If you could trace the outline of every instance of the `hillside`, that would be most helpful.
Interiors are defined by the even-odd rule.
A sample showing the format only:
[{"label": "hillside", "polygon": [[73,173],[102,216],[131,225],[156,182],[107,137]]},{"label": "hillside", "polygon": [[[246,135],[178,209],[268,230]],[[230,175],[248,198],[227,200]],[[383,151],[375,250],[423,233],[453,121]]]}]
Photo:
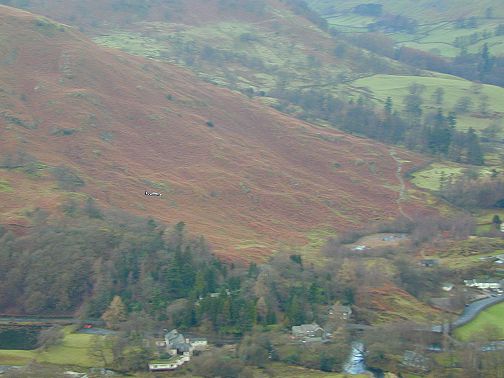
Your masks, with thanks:
[{"label": "hillside", "polygon": [[360,33],[369,31],[368,26],[382,20],[385,14],[406,17],[412,20],[417,26],[412,30],[397,30],[393,32],[387,32],[399,45],[411,47],[448,57],[458,56],[464,47],[471,53],[478,53],[485,42],[494,53],[500,55],[504,54],[504,36],[500,33],[496,33],[498,26],[504,23],[504,10],[500,1],[496,0],[488,0],[476,2],[468,0],[454,0],[438,2],[428,0],[412,1],[393,0],[389,1],[381,0],[371,2],[382,6],[380,11],[360,8],[360,12],[357,7],[367,3],[359,0],[345,0],[336,2],[328,0],[308,0],[309,5],[323,15],[327,20],[330,26],[343,33]]},{"label": "hillside", "polygon": [[[386,146],[331,130],[318,128],[288,117],[233,92],[203,83],[183,69],[99,47],[74,29],[25,12],[2,6],[0,10],[0,45],[1,130],[0,210],[2,222],[12,227],[28,225],[28,216],[37,208],[55,211],[69,199],[95,198],[100,206],[118,208],[171,223],[183,220],[197,233],[206,235],[220,256],[250,260],[270,254],[282,245],[303,244],[309,231],[351,229],[371,220],[386,219],[400,215],[397,203],[400,187],[396,174],[397,165]],[[421,161],[417,156],[398,151],[407,168]],[[411,212],[422,211],[420,199],[416,197],[402,207]],[[163,197],[144,197],[144,190],[159,190]]]},{"label": "hillside", "polygon": [[[313,15],[307,9],[296,7],[290,1],[264,0],[251,2],[243,0],[177,1],[134,1],[120,2],[111,0],[80,2],[74,1],[62,2],[43,0],[32,0],[27,3],[12,1],[10,3],[70,25],[77,26],[98,43],[110,47],[118,48],[131,54],[170,62],[188,68],[206,81],[240,91],[248,95],[261,97],[265,103],[276,106],[283,97],[278,93],[287,90],[303,90],[323,84],[338,83],[362,77],[372,73],[409,73],[410,69],[389,59],[379,57],[334,39],[317,24],[309,20]],[[339,56],[334,52],[337,46],[345,50],[345,56]],[[292,113],[300,113],[300,109],[293,107],[288,110]],[[315,17],[315,22],[324,20]]]},{"label": "hillside", "polygon": [[503,88],[494,85],[478,84],[455,76],[438,74],[433,74],[429,76],[376,75],[356,80],[348,84],[348,91],[364,95],[370,98],[379,106],[383,106],[389,96],[396,108],[403,112],[406,107],[406,98],[410,93],[410,89],[415,85],[421,87],[420,100],[423,114],[433,114],[440,108],[457,116],[457,130],[466,130],[472,128],[480,134],[487,149],[486,159],[488,165],[502,166],[502,143],[504,135],[503,123],[504,115]]},{"label": "hillside", "polygon": [[[348,130],[344,117],[348,101],[358,101],[360,96],[372,100],[379,108],[390,94],[398,110],[405,96],[397,96],[397,91],[387,92],[391,84],[402,88],[403,95],[409,84],[428,82],[433,91],[439,87],[447,88],[442,110],[457,112],[459,130],[498,128],[502,117],[500,110],[491,105],[500,103],[499,91],[488,86],[482,93],[461,89],[470,86],[470,82],[458,80],[457,74],[475,81],[474,65],[482,65],[477,61],[460,62],[455,65],[446,60],[437,61],[432,53],[444,55],[452,50],[444,41],[437,52],[428,44],[420,46],[410,45],[411,39],[425,44],[435,30],[443,38],[464,38],[471,33],[483,33],[482,29],[495,28],[500,24],[500,9],[495,2],[489,1],[484,6],[492,11],[489,18],[480,16],[481,8],[467,2],[447,1],[438,12],[432,3],[420,2],[409,8],[402,2],[383,3],[382,14],[392,14],[411,18],[418,27],[411,33],[398,30],[386,32],[392,42],[368,34],[359,41],[332,22],[330,12],[340,12],[350,20],[349,24],[363,17],[365,23],[362,30],[350,29],[345,31],[367,31],[367,24],[377,21],[352,10],[361,3],[349,1],[333,4],[316,1],[306,2],[326,17],[330,28],[337,30],[340,34],[329,33],[323,19],[295,2],[270,0],[253,2],[235,0],[217,1],[194,0],[182,2],[88,2],[84,5],[72,1],[63,7],[58,2],[45,0],[31,0],[28,7],[72,25],[77,25],[100,44],[152,59],[170,62],[188,68],[205,81],[239,91],[285,113],[316,123]],[[429,59],[422,56],[420,51],[401,54],[400,61],[393,61],[394,50],[388,43],[397,42],[395,47],[409,46],[430,52]],[[499,45],[485,38],[468,47],[468,53],[479,53],[484,43],[488,43],[490,54],[499,54]],[[468,18],[478,17],[478,30],[454,25],[462,17]],[[455,103],[465,97],[470,97],[472,108],[462,113],[455,109]],[[494,72],[486,77],[492,83],[500,85],[500,63],[493,62]],[[418,68],[453,73],[448,76],[409,67],[424,59],[428,62]],[[387,75],[387,84],[381,92],[377,86],[382,84],[375,75]],[[434,111],[440,106],[425,99],[425,111]],[[453,37],[446,28],[457,28]],[[428,27],[434,21],[445,26]],[[373,43],[382,46],[374,49],[366,46]],[[504,41],[501,36],[493,36],[496,41]],[[362,82],[370,91],[362,90]]]}]

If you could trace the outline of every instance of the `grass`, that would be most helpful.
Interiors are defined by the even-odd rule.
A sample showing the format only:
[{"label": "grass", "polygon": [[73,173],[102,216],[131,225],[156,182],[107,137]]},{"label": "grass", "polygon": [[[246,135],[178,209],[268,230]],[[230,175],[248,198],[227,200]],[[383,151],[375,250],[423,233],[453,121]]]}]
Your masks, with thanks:
[{"label": "grass", "polygon": [[504,303],[500,303],[493,306],[480,313],[474,320],[456,330],[455,333],[456,337],[464,341],[466,341],[481,334],[487,325],[491,325],[500,330],[499,339],[504,340]]},{"label": "grass", "polygon": [[[456,179],[463,174],[465,170],[469,168],[469,167],[454,163],[446,162],[441,163],[433,163],[428,166],[427,167],[412,174],[411,182],[420,188],[436,191],[439,190],[444,177],[447,179]],[[482,167],[470,167],[470,169],[477,170],[480,176],[488,176],[492,173],[490,168]]]},{"label": "grass", "polygon": [[49,347],[46,352],[39,349],[27,351],[25,350],[0,350],[0,365],[22,365],[34,360],[41,363],[46,363],[60,365],[71,365],[85,367],[99,367],[103,366],[103,361],[99,359],[95,358],[90,355],[90,351],[94,348],[94,341],[96,337],[101,338],[105,337],[85,334],[72,333],[72,325],[64,329],[65,335],[63,341],[60,345]]},{"label": "grass", "polygon": [[25,365],[31,361],[36,359],[37,354],[35,351],[19,350],[0,350],[0,365],[15,365],[13,366]]},{"label": "grass", "polygon": [[487,256],[493,256],[504,253],[504,243],[501,239],[481,237],[473,237],[469,239],[456,242],[450,246],[445,250],[439,251],[434,257],[440,259],[443,265],[448,266],[454,269],[464,269],[487,263],[486,261],[479,259]]},{"label": "grass", "polygon": [[49,348],[47,352],[40,352],[36,361],[54,364],[75,365],[85,367],[95,367],[102,366],[103,362],[99,359],[93,358],[89,355],[89,351],[93,348],[93,341],[96,336],[84,334],[67,334],[64,339],[62,344],[60,345]]},{"label": "grass", "polygon": [[479,211],[481,212],[476,215],[476,221],[478,225],[490,225],[492,224],[492,220],[494,215],[498,215],[501,219],[502,220],[504,220],[504,209],[492,209],[490,210],[485,210]]},{"label": "grass", "polygon": [[495,230],[495,226],[492,222],[494,215],[498,215],[502,221],[504,218],[504,210],[498,209],[492,209],[490,210],[481,210],[475,217],[477,228],[477,234],[483,234]]},{"label": "grass", "polygon": [[319,251],[327,242],[331,237],[336,237],[336,231],[332,229],[326,228],[320,228],[318,229],[314,229],[310,231],[306,234],[308,241],[304,248],[308,250],[315,251]]},{"label": "grass", "polygon": [[436,191],[440,189],[441,178],[444,176],[447,178],[451,177],[455,178],[461,175],[463,171],[463,168],[454,164],[446,163],[433,163],[426,168],[422,170],[415,172],[412,176],[411,182],[415,185],[420,188],[425,189]]},{"label": "grass", "polygon": [[155,39],[146,37],[138,33],[117,31],[117,32],[110,35],[101,36],[94,39],[96,43],[100,44],[107,47],[119,49],[134,55],[150,58],[160,58],[164,49],[162,45]]},{"label": "grass", "polygon": [[[387,97],[391,96],[395,110],[404,110],[403,100],[408,93],[408,88],[414,83],[423,85],[425,89],[422,94],[424,112],[435,111],[440,107],[447,113],[455,108],[456,103],[463,97],[469,97],[473,104],[468,113],[458,114],[458,129],[465,129],[472,127],[477,130],[481,130],[493,123],[499,123],[504,121],[504,115],[502,111],[504,107],[504,88],[491,85],[476,86],[473,82],[448,75],[438,75],[426,77],[414,76],[382,75],[375,75],[370,77],[359,79],[351,83],[351,87],[368,95],[381,105],[385,103]],[[434,92],[441,87],[444,91],[443,101],[439,106],[435,103]],[[488,104],[487,114],[482,114],[479,109],[482,100],[482,96],[486,96]],[[500,135],[504,137],[504,129],[501,129]]]},{"label": "grass", "polygon": [[243,241],[239,244],[235,246],[235,249],[239,250],[243,250],[257,248],[265,248],[268,246],[257,241],[251,240],[246,240],[244,241]]},{"label": "grass", "polygon": [[298,39],[294,41],[292,36],[286,32],[273,29],[267,24],[263,26],[251,23],[225,21],[196,26],[185,25],[183,31],[169,23],[155,22],[144,23],[143,33],[116,30],[95,38],[95,42],[108,47],[120,49],[132,54],[167,61],[190,68],[202,79],[215,84],[241,90],[253,88],[267,92],[276,87],[281,80],[278,69],[282,68],[282,77],[288,74],[289,80],[284,80],[288,88],[311,84],[320,81],[320,77],[332,78],[347,69],[339,65],[322,62],[320,67],[312,68],[308,62],[311,48]]},{"label": "grass", "polygon": [[[423,103],[422,107],[424,114],[434,113],[439,108],[443,109],[445,115],[455,110],[457,102],[464,97],[468,97],[472,103],[467,112],[457,112],[457,129],[463,131],[472,128],[480,132],[493,125],[500,126],[496,134],[496,138],[504,138],[504,88],[491,85],[476,85],[470,81],[447,75],[437,74],[429,77],[421,76],[376,75],[354,81],[347,87],[350,92],[370,98],[376,103],[377,107],[383,107],[388,96],[392,98],[394,110],[404,111],[404,98],[408,95],[410,86],[415,83],[424,86],[422,94]],[[488,153],[486,157],[488,164],[501,164],[499,153],[493,154]],[[442,88],[444,92],[442,104],[437,105],[434,94],[438,88]],[[438,183],[427,182],[425,187],[437,191]],[[487,103],[486,110],[482,109],[482,103]],[[453,172],[445,172],[449,174]]]},{"label": "grass", "polygon": [[12,192],[12,188],[8,182],[3,180],[0,180],[0,192]]},{"label": "grass", "polygon": [[445,258],[440,259],[444,265],[448,266],[452,269],[465,269],[477,266],[485,263],[481,258],[485,257],[494,256],[499,254],[504,253],[504,250],[498,250],[488,253],[484,253],[476,255],[470,256],[452,256]]},{"label": "grass", "polygon": [[[410,17],[418,22],[418,26],[415,32],[411,34],[403,33],[387,33],[391,38],[395,40],[397,44],[411,47],[447,57],[453,57],[460,54],[461,48],[453,44],[456,37],[467,37],[474,33],[478,33],[482,36],[485,32],[489,34],[482,40],[475,41],[467,47],[469,53],[478,53],[484,43],[488,43],[493,54],[502,54],[504,50],[504,36],[494,36],[495,27],[502,22],[504,15],[504,10],[498,0],[485,0],[481,2],[453,1],[445,3],[441,6],[432,6],[433,3],[428,0],[419,0],[414,3],[397,0],[380,0],[375,2],[383,5],[384,12]],[[378,18],[358,15],[352,12],[353,8],[363,2],[359,0],[344,0],[336,3],[330,0],[311,0],[310,5],[323,14],[332,28],[344,33],[367,32],[367,25],[375,22]],[[477,24],[475,28],[458,28],[456,24],[458,18],[477,17]],[[485,18],[485,12],[490,6],[493,10],[492,18]]]},{"label": "grass", "polygon": [[[326,378],[343,378],[348,376],[347,374],[339,373],[329,373],[316,370],[308,369],[301,367],[283,364],[281,363],[274,363],[271,368],[275,372],[276,376],[287,378],[317,378],[321,377]],[[257,378],[267,377],[268,375],[265,374],[258,369],[254,373],[254,377]],[[352,375],[352,377],[357,378],[363,378],[369,376],[365,374],[359,374],[357,375]]]},{"label": "grass", "polygon": [[417,300],[413,297],[402,295],[395,295],[393,292],[384,296],[383,300],[384,300],[383,304],[388,308],[386,311],[377,313],[382,322],[388,323],[392,317],[392,319],[399,319],[423,322],[431,316],[435,316],[435,312],[428,306]]}]

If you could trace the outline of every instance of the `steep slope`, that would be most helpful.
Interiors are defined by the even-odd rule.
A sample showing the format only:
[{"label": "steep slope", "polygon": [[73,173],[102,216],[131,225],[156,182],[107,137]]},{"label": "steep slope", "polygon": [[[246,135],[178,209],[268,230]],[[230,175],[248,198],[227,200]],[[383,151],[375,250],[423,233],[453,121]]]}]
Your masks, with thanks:
[{"label": "steep slope", "polygon": [[[11,1],[12,5],[18,5],[64,23],[77,26],[101,44],[123,50],[133,54],[170,62],[187,67],[207,81],[254,95],[270,95],[275,88],[288,89],[297,89],[331,83],[336,83],[365,76],[370,73],[408,73],[409,69],[391,60],[377,57],[337,41],[309,20],[310,16],[304,8],[294,8],[290,1],[267,0],[250,1],[238,0],[142,1],[138,0],[121,1],[111,0],[82,2],[78,1],[32,0],[27,3]],[[345,52],[345,57],[337,57],[334,51],[338,43]],[[265,99],[270,103],[279,97],[273,94],[274,99]]]},{"label": "steep slope", "polygon": [[[282,244],[299,244],[305,242],[307,232],[316,229],[342,230],[360,226],[364,222],[398,216],[399,186],[396,175],[397,165],[386,146],[297,121],[235,93],[201,82],[183,69],[101,48],[73,29],[26,12],[0,5],[0,163],[0,211],[2,223],[21,226],[28,224],[27,217],[37,207],[53,211],[70,198],[95,197],[101,207],[115,207],[171,223],[183,220],[196,232],[206,235],[220,256],[251,260],[270,254]],[[412,213],[423,209],[419,199],[411,200],[401,206]],[[410,162],[405,169],[420,161],[416,156],[398,151],[399,157]],[[164,192],[162,197],[146,197],[143,192],[149,188]]]}]

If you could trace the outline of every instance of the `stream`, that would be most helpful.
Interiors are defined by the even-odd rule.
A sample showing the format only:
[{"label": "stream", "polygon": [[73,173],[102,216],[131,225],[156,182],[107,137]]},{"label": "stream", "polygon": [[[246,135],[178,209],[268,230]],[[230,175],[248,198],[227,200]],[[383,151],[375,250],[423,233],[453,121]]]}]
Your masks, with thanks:
[{"label": "stream", "polygon": [[358,341],[352,342],[352,347],[350,355],[348,359],[344,366],[344,372],[351,375],[360,374],[370,373],[373,377],[378,378],[383,378],[384,376],[383,372],[375,369],[367,369],[365,362],[365,348],[363,343]]}]

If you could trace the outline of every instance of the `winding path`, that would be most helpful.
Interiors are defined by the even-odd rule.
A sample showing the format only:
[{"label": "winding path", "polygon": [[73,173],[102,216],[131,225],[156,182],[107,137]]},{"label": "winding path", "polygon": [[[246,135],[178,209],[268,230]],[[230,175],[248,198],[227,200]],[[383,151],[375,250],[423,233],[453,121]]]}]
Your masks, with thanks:
[{"label": "winding path", "polygon": [[403,210],[401,202],[406,199],[406,186],[403,178],[402,171],[402,164],[401,160],[397,156],[395,149],[390,149],[389,154],[393,158],[397,165],[396,176],[400,184],[399,196],[396,202],[397,203],[400,214],[411,221],[413,219]]}]

